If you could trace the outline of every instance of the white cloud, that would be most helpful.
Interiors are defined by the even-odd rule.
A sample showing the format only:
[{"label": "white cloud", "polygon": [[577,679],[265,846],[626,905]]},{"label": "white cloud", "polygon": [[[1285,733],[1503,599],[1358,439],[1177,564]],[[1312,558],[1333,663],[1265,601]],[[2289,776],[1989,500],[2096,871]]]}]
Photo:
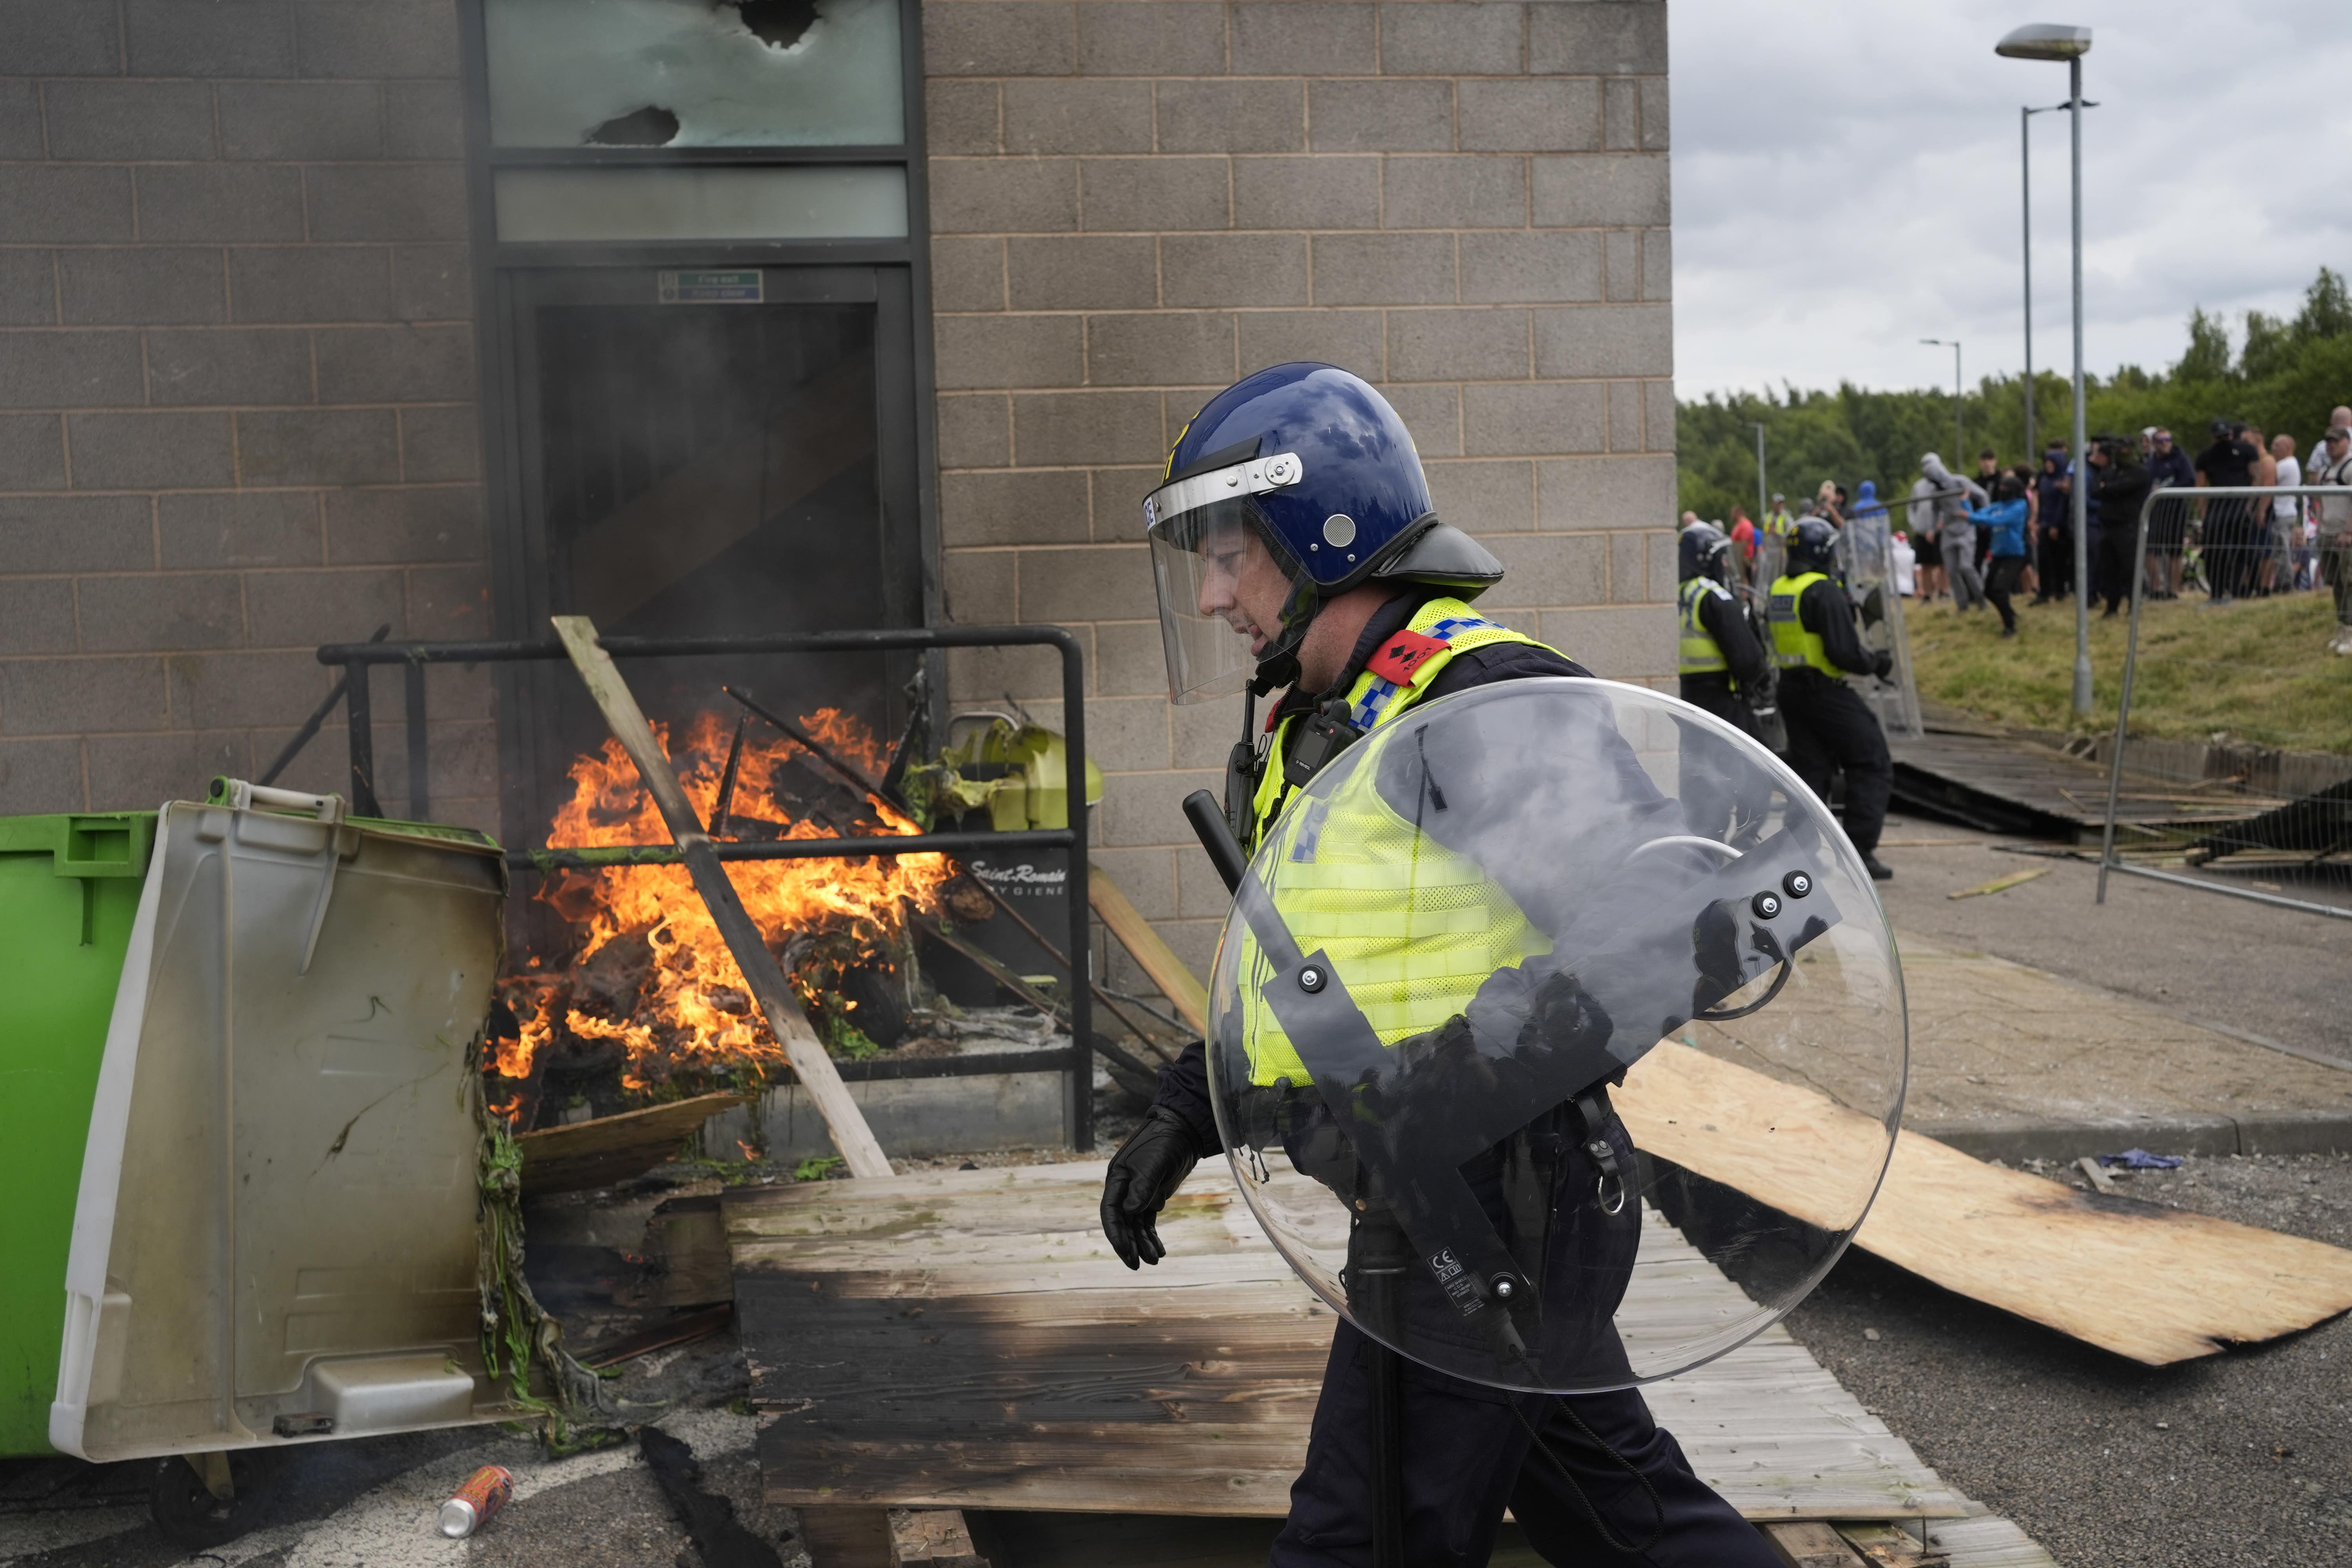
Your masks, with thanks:
[{"label": "white cloud", "polygon": [[[2097,374],[2131,362],[2154,369],[2179,357],[2191,305],[2236,316],[2247,309],[2291,310],[2322,263],[2352,270],[2352,16],[2339,0],[2269,0],[2257,14],[2187,0],[2092,0],[2035,11],[2008,0],[1671,0],[1676,353],[1680,395],[1792,383],[1801,387],[1948,385],[1950,352],[1919,345],[1922,336],[1962,340],[1968,378],[2021,368],[2018,106],[2064,100],[2065,67],[1996,58],[1993,41],[2020,22],[2058,19],[2093,26],[2095,41],[2085,64],[2084,167],[2085,364]],[[2063,374],[2070,364],[2068,116],[2033,117],[2034,363]]]}]

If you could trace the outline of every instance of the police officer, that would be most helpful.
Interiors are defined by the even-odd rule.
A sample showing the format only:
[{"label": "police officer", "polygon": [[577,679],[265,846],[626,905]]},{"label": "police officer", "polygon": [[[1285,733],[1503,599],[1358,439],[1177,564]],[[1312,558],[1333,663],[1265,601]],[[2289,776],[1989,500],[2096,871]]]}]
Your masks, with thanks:
[{"label": "police officer", "polygon": [[1678,539],[1679,691],[1680,697],[1755,736],[1759,731],[1750,700],[1770,683],[1772,667],[1746,615],[1730,588],[1730,540],[1718,529],[1703,521],[1685,527]]},{"label": "police officer", "polygon": [[[1327,364],[1294,363],[1260,371],[1211,399],[1177,440],[1161,486],[1145,501],[1174,700],[1287,688],[1258,746],[1237,748],[1227,798],[1245,847],[1271,829],[1297,789],[1351,740],[1431,700],[1500,680],[1589,674],[1560,653],[1480,616],[1468,602],[1503,575],[1500,564],[1471,538],[1437,520],[1409,433],[1379,393],[1354,375]],[[1402,1561],[1414,1566],[1485,1563],[1507,1505],[1547,1561],[1583,1563],[1633,1548],[1654,1564],[1764,1565],[1775,1561],[1758,1532],[1702,1483],[1635,1390],[1562,1397],[1506,1394],[1415,1365],[1402,1375]],[[1270,1562],[1277,1568],[1372,1562],[1377,1509],[1375,1344],[1346,1321],[1337,1329],[1307,1458]],[[1202,1046],[1196,1044],[1165,1071],[1147,1119],[1111,1160],[1100,1211],[1106,1236],[1129,1268],[1163,1258],[1155,1215],[1201,1158],[1220,1152]],[[1599,1175],[1581,1144],[1556,1135],[1561,1106],[1513,1139],[1550,1137],[1556,1174],[1544,1235],[1571,1236],[1597,1215]],[[1492,1209],[1503,1209],[1502,1149],[1465,1169]],[[1544,1281],[1564,1300],[1608,1286],[1555,1258]],[[1631,1158],[1622,1125],[1612,1114],[1594,1133]],[[1617,1268],[1630,1278],[1630,1245]]]},{"label": "police officer", "polygon": [[1891,793],[1891,758],[1879,721],[1842,678],[1846,671],[1884,679],[1893,668],[1892,653],[1865,647],[1857,633],[1851,602],[1832,573],[1836,533],[1826,522],[1808,518],[1790,536],[1787,572],[1769,586],[1768,613],[1779,675],[1780,707],[1789,737],[1788,763],[1825,804],[1829,801],[1833,772],[1843,768],[1846,780],[1845,831],[1874,879],[1890,879],[1894,872],[1874,857]]}]

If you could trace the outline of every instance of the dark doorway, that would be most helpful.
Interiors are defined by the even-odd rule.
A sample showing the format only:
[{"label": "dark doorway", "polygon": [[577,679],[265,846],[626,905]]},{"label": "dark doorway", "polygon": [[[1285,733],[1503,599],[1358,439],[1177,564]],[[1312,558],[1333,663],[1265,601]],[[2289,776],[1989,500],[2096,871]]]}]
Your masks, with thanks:
[{"label": "dark doorway", "polygon": [[[518,539],[504,598],[519,636],[544,636],[550,614],[585,614],[607,635],[716,636],[921,624],[921,598],[908,275],[896,268],[782,268],[697,275],[634,268],[530,270],[504,280],[515,367]],[[625,668],[640,701],[655,722],[683,726],[702,711],[732,710],[719,689],[730,682],[790,715],[838,707],[885,736],[903,723],[909,656],[782,657],[747,660],[654,660]],[[538,841],[569,791],[571,760],[603,744],[606,727],[567,671],[535,667],[517,673],[506,715],[509,832]],[[670,301],[678,278],[735,279],[736,302]]]}]

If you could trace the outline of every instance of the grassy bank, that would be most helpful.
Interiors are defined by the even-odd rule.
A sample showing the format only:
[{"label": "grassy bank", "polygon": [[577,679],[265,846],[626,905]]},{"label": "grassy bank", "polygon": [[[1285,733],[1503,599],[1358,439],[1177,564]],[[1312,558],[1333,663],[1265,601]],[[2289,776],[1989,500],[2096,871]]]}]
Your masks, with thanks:
[{"label": "grassy bank", "polygon": [[[2148,605],[2144,615],[2132,732],[2158,738],[2203,739],[2223,731],[2236,740],[2294,750],[2352,752],[2352,660],[2326,649],[2335,624],[2332,597],[2322,591],[2208,609],[2200,597]],[[2001,640],[1998,616],[1988,608],[1956,616],[1945,601],[1926,609],[1906,605],[1915,671],[1921,697],[1999,722],[2056,731],[2112,731],[2124,664],[2127,615],[2090,622],[2095,712],[2084,722],[2070,713],[2074,620],[2071,604],[2028,608],[2020,600],[2020,636]]]}]

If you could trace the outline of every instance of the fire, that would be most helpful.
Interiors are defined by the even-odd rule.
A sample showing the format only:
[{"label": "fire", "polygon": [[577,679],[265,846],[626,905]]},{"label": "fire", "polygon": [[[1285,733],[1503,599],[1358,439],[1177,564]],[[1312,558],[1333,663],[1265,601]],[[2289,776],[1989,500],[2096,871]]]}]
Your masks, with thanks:
[{"label": "fire", "polygon": [[[682,1068],[727,1068],[777,1060],[783,1055],[684,867],[662,866],[561,873],[547,878],[540,894],[581,934],[573,972],[620,937],[641,937],[650,947],[653,967],[628,1017],[604,1019],[568,1004],[566,989],[540,972],[512,981],[521,1036],[499,1047],[495,1068],[505,1078],[521,1079],[561,1026],[580,1038],[618,1040],[627,1053],[623,1086],[641,1091]],[[953,870],[943,856],[922,854],[853,860],[808,858],[729,862],[730,879],[772,951],[796,932],[843,931],[874,952],[897,942],[909,909],[933,910]],[[729,812],[731,837],[803,838],[920,832],[916,823],[870,793],[855,807],[845,790],[832,788],[815,806],[820,817],[793,817],[777,799],[780,773],[802,750],[754,722],[746,733]],[[608,739],[598,752],[578,757],[569,770],[574,795],[556,814],[548,842],[562,847],[668,843],[670,836],[618,741]],[[732,731],[732,723],[707,711],[688,724],[682,755],[662,724],[655,730],[699,817],[713,820]],[[821,743],[875,777],[887,761],[864,725],[834,709],[824,709],[800,721]]]}]

